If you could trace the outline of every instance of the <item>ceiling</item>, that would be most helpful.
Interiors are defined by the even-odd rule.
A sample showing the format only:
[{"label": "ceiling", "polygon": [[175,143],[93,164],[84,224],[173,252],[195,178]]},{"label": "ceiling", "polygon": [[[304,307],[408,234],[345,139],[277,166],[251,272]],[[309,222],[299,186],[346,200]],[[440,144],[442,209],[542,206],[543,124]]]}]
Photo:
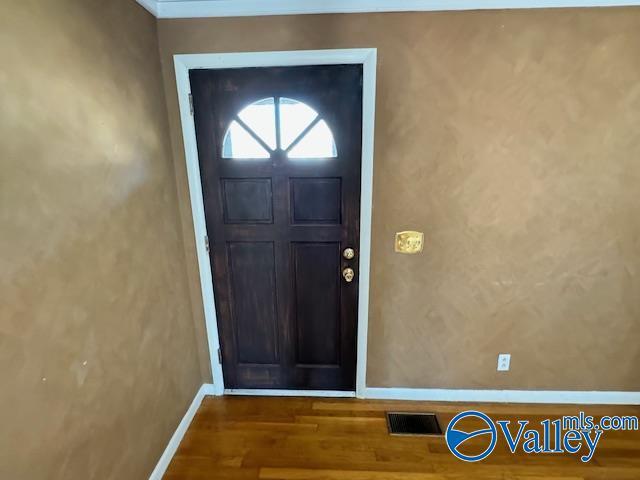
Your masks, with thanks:
[{"label": "ceiling", "polygon": [[158,18],[183,18],[206,17],[247,16],[336,13],[381,12],[466,10],[491,9],[542,8],[627,6],[640,5],[640,0],[135,0]]}]

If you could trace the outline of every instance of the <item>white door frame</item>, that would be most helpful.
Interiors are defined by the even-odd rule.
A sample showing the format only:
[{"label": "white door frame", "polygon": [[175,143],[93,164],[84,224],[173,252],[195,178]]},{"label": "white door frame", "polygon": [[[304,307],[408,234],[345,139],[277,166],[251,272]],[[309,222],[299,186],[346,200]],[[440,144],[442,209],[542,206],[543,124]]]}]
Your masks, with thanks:
[{"label": "white door frame", "polygon": [[[377,52],[375,48],[349,49],[208,54],[184,54],[174,55],[174,61],[191,205],[202,296],[215,394],[267,395],[344,396],[365,397],[366,377],[371,235],[373,168],[376,73],[376,62]],[[224,390],[222,367],[218,355],[220,344],[214,298],[214,288],[208,252],[205,243],[207,234],[194,120],[191,111],[189,69],[208,69],[312,65],[327,65],[332,64],[363,64],[363,92],[360,235],[359,258],[359,285],[356,384],[356,392],[331,391],[281,390]]]}]

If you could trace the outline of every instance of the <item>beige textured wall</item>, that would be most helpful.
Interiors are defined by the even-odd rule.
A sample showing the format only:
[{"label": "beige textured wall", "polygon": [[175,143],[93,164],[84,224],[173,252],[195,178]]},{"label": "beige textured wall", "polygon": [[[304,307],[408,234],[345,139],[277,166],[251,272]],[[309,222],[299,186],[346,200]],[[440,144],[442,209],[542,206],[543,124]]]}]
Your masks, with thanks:
[{"label": "beige textured wall", "polygon": [[155,20],[132,0],[2,0],[0,4],[0,289],[0,479],[15,480],[146,479],[202,382],[191,313],[159,61]]},{"label": "beige textured wall", "polygon": [[[183,154],[171,54],[178,53],[378,47],[378,73],[368,385],[415,387],[640,390],[640,121],[640,8],[617,9],[332,15],[218,19],[163,20],[159,22],[160,44],[181,203],[185,219],[189,216]],[[406,229],[425,230],[427,245],[422,256],[403,256],[393,253],[393,232]],[[500,375],[495,371],[498,352],[512,352],[512,372]],[[193,252],[188,255],[192,288],[198,284]]]}]

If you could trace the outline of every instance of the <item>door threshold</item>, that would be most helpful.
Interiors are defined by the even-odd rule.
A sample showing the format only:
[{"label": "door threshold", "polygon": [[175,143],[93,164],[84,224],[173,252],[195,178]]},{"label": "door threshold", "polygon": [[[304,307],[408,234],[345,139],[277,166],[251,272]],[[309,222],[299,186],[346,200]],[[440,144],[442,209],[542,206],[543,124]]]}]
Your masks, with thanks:
[{"label": "door threshold", "polygon": [[317,390],[298,390],[276,389],[224,389],[224,395],[253,396],[272,396],[295,397],[321,397],[344,398],[356,398],[356,391]]}]

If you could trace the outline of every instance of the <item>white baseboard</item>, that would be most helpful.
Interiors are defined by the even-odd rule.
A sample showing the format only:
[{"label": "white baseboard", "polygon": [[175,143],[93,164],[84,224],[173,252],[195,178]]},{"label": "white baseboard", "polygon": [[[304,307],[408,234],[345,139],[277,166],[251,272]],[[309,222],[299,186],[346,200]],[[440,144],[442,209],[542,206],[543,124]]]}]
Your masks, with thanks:
[{"label": "white baseboard", "polygon": [[192,402],[168,443],[156,466],[150,476],[148,480],[161,480],[166,471],[186,432],[190,424],[202,402],[203,398],[208,395],[215,395],[217,394],[213,384],[203,384],[196,394]]},{"label": "white baseboard", "polygon": [[366,387],[362,398],[371,399],[429,401],[464,402],[528,403],[553,404],[591,404],[614,405],[640,405],[640,392],[592,391],[549,391],[527,390],[484,390],[450,389],[393,388],[380,388]]}]

